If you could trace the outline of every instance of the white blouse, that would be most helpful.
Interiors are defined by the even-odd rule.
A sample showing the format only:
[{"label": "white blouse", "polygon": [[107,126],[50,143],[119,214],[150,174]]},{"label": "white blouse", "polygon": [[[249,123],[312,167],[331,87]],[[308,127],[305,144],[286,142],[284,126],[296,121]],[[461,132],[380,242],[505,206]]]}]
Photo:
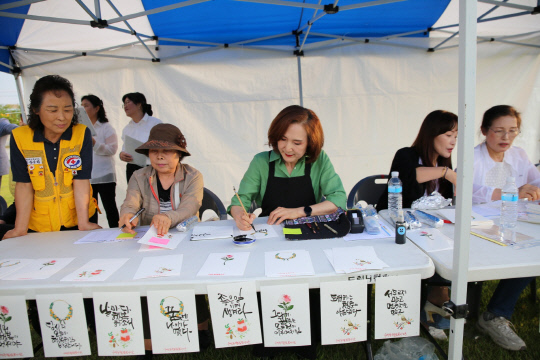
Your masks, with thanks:
[{"label": "white blouse", "polygon": [[[506,175],[509,174],[515,178],[516,185],[518,188],[526,184],[530,184],[535,186],[540,187],[540,172],[529,160],[526,153],[522,148],[514,146],[510,147],[504,154],[503,165],[497,165],[498,163],[493,160],[488,153],[487,146],[485,142],[476,146],[474,150],[474,165],[473,188],[473,203],[483,203],[490,202],[494,190],[503,186],[506,180]],[[502,184],[499,186],[493,186],[496,184]]]},{"label": "white blouse", "polygon": [[151,116],[146,113],[141,120],[137,123],[132,120],[125,127],[122,132],[122,139],[124,143],[121,151],[125,151],[125,137],[129,136],[144,143],[148,140],[148,137],[151,129],[156,125],[163,122],[159,119]]},{"label": "white blouse", "polygon": [[114,155],[115,155],[118,149],[118,141],[116,132],[109,122],[102,123],[98,121],[94,125],[97,134],[94,138],[96,142],[93,147],[93,161],[92,176],[90,182],[92,184],[96,184],[116,182],[115,165]]}]

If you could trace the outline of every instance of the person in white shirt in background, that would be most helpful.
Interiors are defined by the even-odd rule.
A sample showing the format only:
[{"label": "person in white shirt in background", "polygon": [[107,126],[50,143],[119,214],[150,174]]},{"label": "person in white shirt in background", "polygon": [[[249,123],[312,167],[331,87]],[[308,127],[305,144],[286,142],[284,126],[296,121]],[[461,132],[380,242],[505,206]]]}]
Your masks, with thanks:
[{"label": "person in white shirt in background", "polygon": [[14,128],[18,127],[18,125],[10,123],[8,119],[4,118],[0,118],[0,185],[1,187],[2,176],[9,174],[10,166],[9,162],[9,158],[6,149],[6,141]]},{"label": "person in white shirt in background", "polygon": [[[518,147],[512,146],[513,141],[520,132],[521,122],[520,114],[513,106],[499,105],[488,109],[484,114],[481,129],[482,133],[486,138],[484,142],[474,148],[473,203],[482,203],[501,199],[501,189],[504,185],[508,176],[514,177],[519,191],[519,198],[526,198],[530,200],[536,200],[540,198],[540,172],[529,160],[524,150]],[[526,344],[515,332],[514,327],[510,321],[516,304],[521,293],[535,277],[501,279],[495,291],[492,296],[485,312],[479,316],[477,325],[480,330],[489,334],[493,341],[500,346],[509,350],[526,350]]]},{"label": "person in white shirt in background", "polygon": [[102,100],[97,96],[89,94],[81,97],[81,104],[85,109],[93,125],[96,132],[96,136],[92,138],[93,144],[93,162],[92,173],[90,182],[93,189],[93,195],[97,204],[99,194],[107,217],[108,223],[110,228],[118,227],[119,218],[119,214],[115,199],[116,193],[116,177],[114,156],[118,149],[118,141],[116,132],[108,121]]},{"label": "person in white shirt in background", "polygon": [[137,92],[125,94],[122,98],[123,106],[126,115],[132,119],[123,130],[122,133],[123,146],[119,156],[121,160],[128,163],[126,167],[126,180],[128,183],[134,171],[143,168],[135,164],[130,163],[133,159],[132,154],[125,152],[125,148],[126,136],[129,136],[144,143],[148,140],[149,133],[153,126],[162,122],[161,120],[152,116],[153,113],[151,105],[147,103],[145,96],[142,93]]}]

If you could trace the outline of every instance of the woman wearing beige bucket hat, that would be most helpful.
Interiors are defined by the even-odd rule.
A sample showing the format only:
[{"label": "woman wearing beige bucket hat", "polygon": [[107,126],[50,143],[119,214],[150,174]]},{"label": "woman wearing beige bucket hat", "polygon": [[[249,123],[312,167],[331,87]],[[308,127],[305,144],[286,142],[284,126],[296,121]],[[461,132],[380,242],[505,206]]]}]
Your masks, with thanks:
[{"label": "woman wearing beige bucket hat", "polygon": [[[126,197],[121,207],[119,226],[125,225],[123,231],[134,233],[133,227],[137,225],[154,225],[160,235],[167,233],[170,228],[175,226],[182,221],[197,214],[202,202],[203,194],[203,176],[198,170],[186,164],[182,164],[182,159],[190,154],[186,149],[186,141],[181,131],[175,126],[171,124],[157,124],[150,131],[148,141],[136,149],[136,151],[149,157],[151,165],[135,171],[129,182]],[[130,220],[141,208],[145,209],[140,216],[130,222]]]}]

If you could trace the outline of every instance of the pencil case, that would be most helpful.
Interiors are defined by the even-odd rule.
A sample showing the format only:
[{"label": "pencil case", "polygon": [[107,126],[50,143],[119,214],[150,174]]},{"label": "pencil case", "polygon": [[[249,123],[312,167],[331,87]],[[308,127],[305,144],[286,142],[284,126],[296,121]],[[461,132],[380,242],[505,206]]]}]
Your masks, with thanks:
[{"label": "pencil case", "polygon": [[349,233],[351,228],[350,222],[344,210],[340,208],[333,213],[328,215],[313,216],[297,218],[297,219],[286,220],[283,231],[286,239],[289,240],[300,240],[323,239],[343,237]]}]

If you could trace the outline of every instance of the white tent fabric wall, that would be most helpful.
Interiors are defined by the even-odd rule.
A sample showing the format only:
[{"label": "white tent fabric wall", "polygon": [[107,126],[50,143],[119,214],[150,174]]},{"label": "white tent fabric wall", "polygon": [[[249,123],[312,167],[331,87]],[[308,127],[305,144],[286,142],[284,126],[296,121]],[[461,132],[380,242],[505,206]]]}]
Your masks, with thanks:
[{"label": "white tent fabric wall", "polygon": [[[27,97],[36,80],[44,74],[58,73],[72,80],[77,98],[90,92],[102,98],[110,120],[119,135],[128,121],[121,107],[121,95],[135,90],[144,93],[154,109],[154,116],[179,126],[186,136],[188,148],[193,155],[185,160],[203,173],[206,187],[214,191],[228,206],[232,193],[232,185],[238,185],[254,154],[267,149],[266,133],[271,120],[285,106],[299,103],[297,59],[290,55],[264,51],[224,49],[219,51],[186,57],[162,64],[113,59],[109,60],[87,58],[51,64],[25,70],[23,77]],[[457,113],[458,48],[431,53],[407,48],[369,44],[342,47],[310,54],[301,60],[305,106],[314,110],[320,116],[325,132],[325,147],[348,192],[359,179],[372,174],[387,173],[395,151],[412,143],[424,117],[432,110],[445,109]],[[478,78],[476,108],[476,126],[478,130],[483,112],[495,104],[510,104],[522,111],[524,132],[514,142],[525,149],[534,163],[540,159],[540,56],[538,49],[499,43],[487,43],[478,45]],[[125,194],[125,164],[117,159],[117,201],[120,206]],[[408,39],[407,42],[426,45],[427,39]],[[161,47],[160,52],[177,51]],[[21,56],[31,58],[29,53]]]}]

